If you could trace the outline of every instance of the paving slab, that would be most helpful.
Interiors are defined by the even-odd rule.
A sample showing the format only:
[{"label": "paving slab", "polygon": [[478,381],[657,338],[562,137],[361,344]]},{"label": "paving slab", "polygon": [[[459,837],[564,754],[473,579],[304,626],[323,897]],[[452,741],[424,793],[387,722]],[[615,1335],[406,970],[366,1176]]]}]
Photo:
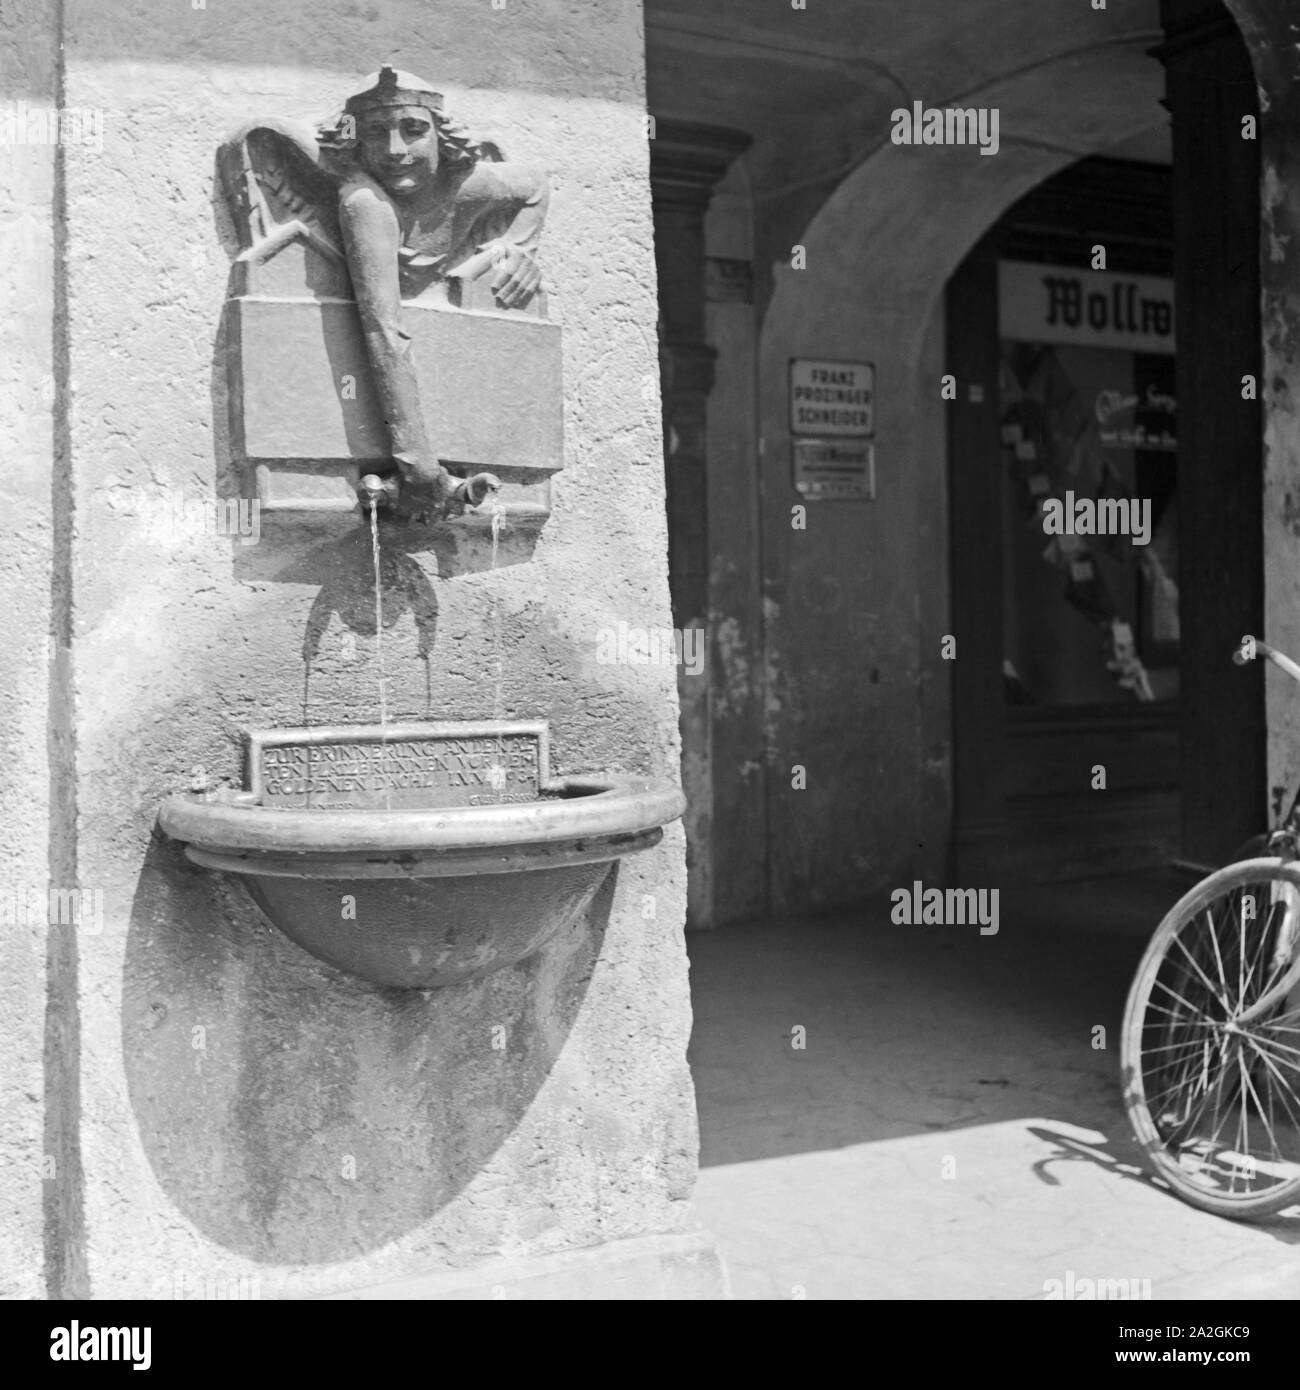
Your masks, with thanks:
[{"label": "paving slab", "polygon": [[1300,1211],[1252,1224],[1218,1219],[1181,1203],[1147,1171],[1121,1108],[1117,1050],[1124,997],[1146,939],[1186,883],[1164,875],[1126,877],[1004,895],[998,935],[980,936],[977,928],[894,925],[886,903],[833,918],[739,925],[690,938],[695,1025],[691,1054],[700,1111],[702,1168],[695,1196],[700,1217],[720,1242],[738,1299],[1040,1299],[1104,1287],[1108,1295],[1160,1299],[1300,1297]]}]

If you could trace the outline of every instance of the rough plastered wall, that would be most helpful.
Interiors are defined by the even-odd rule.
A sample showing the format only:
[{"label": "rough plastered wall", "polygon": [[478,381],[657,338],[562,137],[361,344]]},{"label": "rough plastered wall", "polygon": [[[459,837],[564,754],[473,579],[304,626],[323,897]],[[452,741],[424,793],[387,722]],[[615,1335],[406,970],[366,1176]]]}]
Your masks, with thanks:
[{"label": "rough plastered wall", "polygon": [[[951,231],[939,218],[911,218],[905,208],[917,209],[915,175],[897,169],[899,199],[876,202],[879,186],[855,178],[829,201],[804,239],[809,269],[779,274],[763,333],[761,364],[762,437],[768,825],[773,911],[796,912],[856,901],[915,868],[942,872],[942,839],[923,861],[921,815],[927,764],[946,790],[950,735],[942,711],[932,747],[922,744],[923,655],[938,657],[938,631],[946,631],[945,433],[937,386],[943,371],[942,276],[920,244]],[[787,359],[798,357],[868,361],[876,363],[876,501],[807,503],[805,528],[792,527],[792,508],[802,503],[792,484],[788,413]],[[912,221],[907,249],[872,214]],[[876,275],[842,248],[871,245]],[[794,786],[795,768],[805,769],[806,786]]]},{"label": "rough plastered wall", "polygon": [[[0,1075],[0,1298],[38,1298],[44,1289],[43,1202],[57,1203],[61,1177],[69,1176],[60,1142],[63,1106],[46,1104],[42,1082],[47,959],[47,889],[52,871],[49,807],[59,749],[46,744],[55,643],[49,575],[53,549],[67,542],[51,525],[51,462],[56,443],[52,408],[55,395],[54,254],[55,148],[47,143],[14,139],[0,146],[0,321],[6,325],[6,349],[0,358],[0,513],[6,520],[4,547],[0,553],[0,736],[5,770],[0,786],[0,916],[0,1027],[4,1056]],[[56,34],[43,5],[6,0],[0,7],[0,86],[10,111],[54,106]],[[49,930],[48,943],[53,965],[76,948],[74,932],[67,926]],[[47,1044],[56,1054],[66,1039],[55,1034]]]},{"label": "rough plastered wall", "polygon": [[[1300,535],[1300,13],[1264,0],[1226,0],[1241,30],[1252,59],[1260,94],[1261,214],[1260,272],[1262,297],[1263,375],[1260,392],[1264,414],[1264,522],[1265,634],[1270,642],[1293,655],[1300,650],[1300,569],[1296,561]],[[1300,718],[1292,683],[1274,672],[1267,682],[1268,785],[1293,787],[1300,778]]]},{"label": "rough plastered wall", "polygon": [[[764,790],[760,498],[757,464],[755,352],[758,308],[751,302],[720,298],[706,304],[707,340],[717,353],[707,415],[710,628],[714,647],[709,696],[707,853],[697,855],[701,903],[691,905],[690,925],[700,928],[760,918],[767,909],[768,855]],[[706,218],[706,254],[724,260],[752,261],[754,225],[750,161],[747,154],[736,158],[714,191]]]},{"label": "rough plastered wall", "polygon": [[687,1233],[698,1137],[685,1054],[689,1009],[682,937],[684,862],[679,824],[656,850],[624,863],[582,924],[523,966],[430,995],[380,990],[328,970],[270,930],[236,882],[190,867],[154,827],[160,800],[203,774],[238,781],[244,728],[376,719],[376,665],[368,540],[352,520],[317,530],[267,527],[256,546],[160,523],[156,508],[230,487],[219,326],[233,241],[212,177],[217,142],[252,114],[324,118],[360,76],[387,60],[437,82],[452,113],[552,173],[553,203],[543,247],[551,313],[565,328],[566,468],[554,482],[553,514],[532,555],[508,553],[491,569],[486,539],[407,554],[386,575],[383,635],[392,717],[549,717],[557,773],[609,768],[675,777],[679,754],[673,667],[598,665],[597,633],[618,624],[670,627],[639,6],[635,0],[473,0],[289,3],[68,0],[67,102],[105,110],[103,155],[68,166],[68,287],[73,462],[76,786],[81,881],[103,891],[103,932],[80,945],[80,1147],[84,1163],[86,1283],[95,1296],[200,1296],[225,1287],[296,1296],[659,1233]]}]

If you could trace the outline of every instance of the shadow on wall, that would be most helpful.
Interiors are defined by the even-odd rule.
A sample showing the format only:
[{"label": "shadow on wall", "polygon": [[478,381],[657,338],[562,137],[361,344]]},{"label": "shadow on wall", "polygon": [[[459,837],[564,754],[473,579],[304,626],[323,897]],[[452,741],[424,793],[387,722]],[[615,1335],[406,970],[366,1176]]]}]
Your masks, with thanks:
[{"label": "shadow on wall", "polygon": [[250,80],[244,72],[274,68],[359,74],[377,67],[376,59],[388,54],[399,65],[468,89],[491,88],[543,96],[625,101],[641,63],[639,6],[582,1],[501,9],[479,2],[432,5],[423,0],[355,0],[306,8],[267,6],[263,0],[195,0],[175,7],[135,6],[125,12],[92,6],[76,7],[69,23],[68,50],[83,61],[89,53],[100,63],[141,61],[143,52],[155,66],[198,67],[206,80],[223,83]]},{"label": "shadow on wall", "polygon": [[[344,976],[303,953],[270,927],[234,880],[189,865],[178,847],[155,831],[134,900],[124,964],[122,1043],[131,1104],[143,1145],[159,1183],[184,1216],[217,1244],[251,1259],[278,1264],[332,1262],[371,1251],[411,1233],[449,1204],[490,1163],[536,1098],[554,1065],[581,1007],[609,917],[618,871],[611,872],[585,917],[533,958],[475,983],[426,992],[377,988]],[[504,1212],[485,1195],[456,1228],[457,1248],[472,1253],[500,1248]]]},{"label": "shadow on wall", "polygon": [[[494,538],[486,525],[462,528],[381,520],[378,566],[381,598],[376,612],[376,561],[369,527],[359,505],[351,512],[265,508],[260,501],[255,465],[235,458],[232,412],[232,373],[236,328],[232,305],[239,280],[236,265],[240,250],[215,162],[209,196],[215,238],[230,262],[225,298],[214,339],[209,371],[215,488],[221,504],[239,503],[241,519],[256,512],[256,531],[232,541],[231,574],[237,584],[255,586],[271,583],[316,586],[318,591],[307,620],[302,646],[303,671],[301,723],[312,723],[312,676],[326,674],[350,676],[357,635],[369,641],[392,631],[409,611],[416,629],[416,655],[423,664],[425,714],[434,708],[434,685],[431,660],[437,634],[439,601],[434,581],[507,568],[533,560],[538,532],[507,523]],[[345,643],[343,660],[327,637],[336,620]],[[547,475],[517,470],[522,481],[532,482]],[[306,475],[312,474],[315,460],[298,460]],[[292,366],[290,360],[264,364],[276,370]],[[316,289],[295,286],[309,299]]]}]

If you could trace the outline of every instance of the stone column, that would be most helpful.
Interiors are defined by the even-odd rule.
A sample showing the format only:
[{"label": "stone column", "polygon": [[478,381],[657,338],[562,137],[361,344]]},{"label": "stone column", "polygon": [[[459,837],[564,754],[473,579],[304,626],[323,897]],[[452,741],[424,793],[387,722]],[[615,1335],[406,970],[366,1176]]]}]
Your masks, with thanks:
[{"label": "stone column", "polygon": [[1262,670],[1243,671],[1230,664],[1230,652],[1243,633],[1256,631],[1263,617],[1261,409],[1257,399],[1243,399],[1243,377],[1260,378],[1258,141],[1243,138],[1243,120],[1259,112],[1249,58],[1238,28],[1220,4],[1166,3],[1162,10],[1167,39],[1161,48],[1173,131],[1177,355],[1182,849],[1191,862],[1220,864],[1265,823],[1265,745]]},{"label": "stone column", "polygon": [[78,1228],[75,1089],[42,1076],[46,1061],[57,1078],[76,1042],[76,1012],[69,994],[79,937],[69,898],[67,920],[50,918],[48,889],[76,882],[68,846],[72,811],[65,795],[68,763],[66,585],[52,583],[52,560],[66,557],[70,534],[66,465],[66,341],[54,310],[66,250],[58,217],[63,197],[63,163],[81,152],[61,148],[50,137],[50,120],[58,107],[60,75],[55,11],[36,0],[11,0],[3,6],[5,41],[0,46],[0,91],[14,127],[0,146],[0,180],[6,207],[0,225],[0,320],[6,325],[6,350],[0,358],[0,513],[5,517],[4,562],[0,566],[0,742],[5,766],[0,788],[0,943],[5,964],[0,989],[0,1024],[5,1056],[0,1081],[0,1299],[41,1298],[48,1280],[76,1289],[77,1271],[61,1232]]},{"label": "stone column", "polygon": [[[1239,24],[1249,52],[1260,97],[1258,139],[1260,166],[1258,201],[1261,222],[1258,245],[1261,294],[1262,364],[1260,370],[1264,454],[1263,529],[1265,636],[1292,656],[1300,655],[1300,564],[1297,559],[1300,531],[1296,498],[1300,497],[1300,357],[1295,346],[1300,332],[1300,21],[1291,5],[1276,5],[1270,0],[1228,0],[1228,8]],[[1295,686],[1275,671],[1267,675],[1268,783],[1271,798],[1300,781],[1300,703]]]},{"label": "stone column", "polygon": [[707,457],[707,404],[714,378],[715,349],[706,342],[705,259],[705,215],[714,189],[731,162],[750,145],[748,135],[712,126],[657,120],[651,144],[651,172],[659,294],[659,328],[665,476],[669,537],[669,574],[674,627],[702,629],[710,660],[702,675],[679,672],[684,787],[688,796],[687,829],[690,921],[704,923],[711,917],[710,850],[713,799],[709,694],[712,657]]},{"label": "stone column", "polygon": [[77,524],[55,588],[70,595],[77,872],[103,899],[102,927],[62,969],[80,1041],[48,1084],[78,1108],[83,1176],[68,1179],[86,1222],[59,1215],[54,1238],[74,1248],[93,1297],[304,1297],[383,1289],[413,1297],[558,1292],[566,1296],[709,1296],[721,1290],[720,1266],[689,1208],[699,1148],[689,1068],[683,827],[670,825],[660,846],[621,863],[583,920],[522,965],[431,993],[373,988],[320,964],[269,928],[239,882],[193,867],[156,830],[159,802],[194,780],[240,783],[244,729],[375,721],[378,662],[368,533],[345,511],[323,533],[266,525],[256,545],[182,524],[185,506],[251,486],[231,464],[221,327],[235,239],[214,188],[214,150],[232,129],[254,116],[324,120],[361,76],[392,55],[443,91],[449,113],[551,175],[553,192],[542,252],[551,315],[564,326],[565,459],[536,551],[498,562],[487,534],[436,537],[400,557],[385,586],[382,654],[389,718],[549,718],[556,774],[615,768],[673,778],[681,757],[673,670],[600,664],[600,633],[618,623],[671,624],[653,346],[657,310],[644,128],[643,35],[639,0],[562,0],[495,13],[479,0],[400,0],[362,12],[344,0],[268,10],[253,0],[115,8],[71,0],[65,6],[66,102],[104,111],[103,154],[68,162],[66,315],[72,392],[68,476]]}]

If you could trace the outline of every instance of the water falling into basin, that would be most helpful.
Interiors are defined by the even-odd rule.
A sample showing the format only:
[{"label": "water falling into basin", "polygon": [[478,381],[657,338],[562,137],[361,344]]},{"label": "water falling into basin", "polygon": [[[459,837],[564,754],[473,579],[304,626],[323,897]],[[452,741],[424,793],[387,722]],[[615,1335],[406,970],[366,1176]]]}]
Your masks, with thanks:
[{"label": "water falling into basin", "polygon": [[381,732],[380,769],[379,775],[384,784],[386,809],[391,809],[391,798],[388,780],[385,772],[384,749],[387,739],[387,723],[386,685],[383,646],[383,617],[381,555],[377,513],[377,499],[370,498],[370,520],[375,596],[375,633],[379,713]]},{"label": "water falling into basin", "polygon": [[[499,592],[493,594],[493,643],[495,659],[495,684],[493,714],[493,719],[500,722],[504,718],[503,703],[503,658],[500,627],[501,598]],[[490,573],[496,573],[498,563],[500,535],[505,515],[505,508],[494,502],[491,512],[491,538]],[[506,771],[502,738],[498,733],[495,761],[490,773],[491,785],[499,797],[504,795],[506,784]]]},{"label": "water falling into basin", "polygon": [[378,691],[380,725],[387,726],[385,675],[383,648],[381,554],[377,515],[377,503],[375,499],[370,500],[370,518],[375,596],[375,630]]}]

